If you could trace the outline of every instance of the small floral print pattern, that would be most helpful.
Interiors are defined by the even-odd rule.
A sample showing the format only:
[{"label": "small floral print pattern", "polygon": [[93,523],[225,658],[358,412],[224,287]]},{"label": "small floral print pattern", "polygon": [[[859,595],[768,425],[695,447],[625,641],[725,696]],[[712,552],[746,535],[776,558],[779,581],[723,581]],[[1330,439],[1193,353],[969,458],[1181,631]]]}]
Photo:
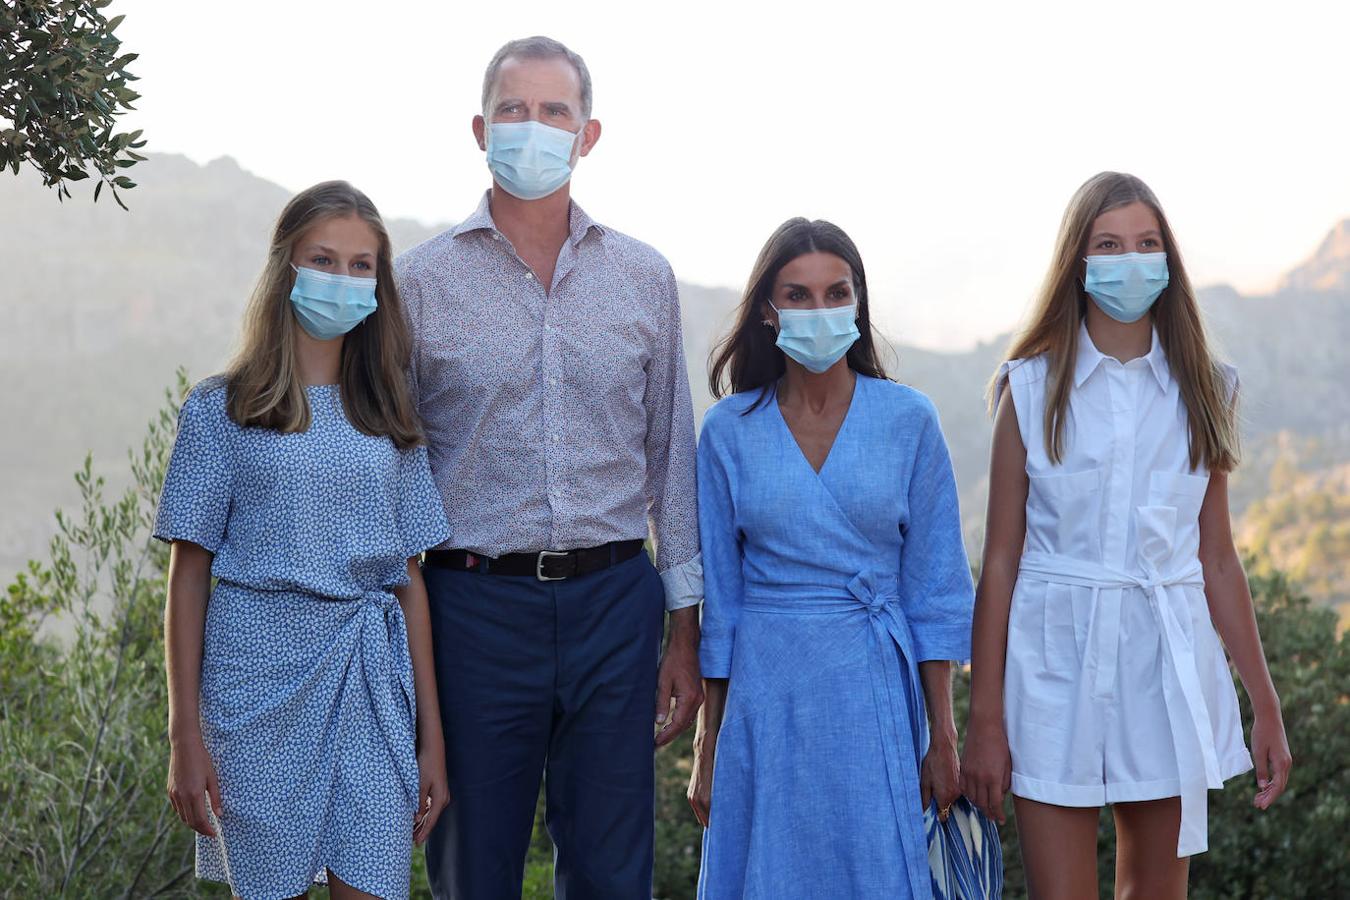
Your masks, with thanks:
[{"label": "small floral print pattern", "polygon": [[208,604],[204,634],[200,707],[202,734],[220,780],[222,808],[215,838],[197,838],[197,877],[227,882],[235,893],[250,900],[296,896],[331,870],[344,882],[382,897],[406,897],[418,775],[415,753],[415,700],[405,621],[392,589],[407,583],[406,560],[448,538],[448,528],[424,447],[400,452],[389,439],[360,434],[344,417],[338,385],[309,386],[312,422],[308,432],[291,434],[235,425],[226,414],[224,380],[214,377],[197,386],[185,401],[157,516],[155,537],[194,542],[214,553],[212,573],[218,580]]},{"label": "small floral print pattern", "polygon": [[494,223],[486,194],[475,212],[457,226],[401,255],[395,263],[400,293],[415,341],[410,377],[428,436],[433,473],[444,497],[457,547],[491,558],[507,553],[592,547],[613,541],[654,537],[656,565],[666,585],[668,609],[696,604],[702,596],[695,477],[695,438],[676,281],[669,263],[653,248],[593,220],[574,202],[570,208],[569,235],[560,251],[551,285],[542,285]]}]

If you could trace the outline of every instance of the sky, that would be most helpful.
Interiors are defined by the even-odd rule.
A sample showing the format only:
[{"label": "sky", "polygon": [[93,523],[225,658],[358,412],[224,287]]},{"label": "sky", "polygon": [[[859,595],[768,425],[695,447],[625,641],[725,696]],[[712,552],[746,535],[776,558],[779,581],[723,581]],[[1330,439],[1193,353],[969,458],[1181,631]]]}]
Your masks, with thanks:
[{"label": "sky", "polygon": [[479,107],[483,69],[497,47],[514,37],[548,33],[583,55],[591,71],[602,139],[573,175],[573,197],[596,219],[658,247],[685,282],[741,288],[762,244],[780,222],[795,215],[829,219],[847,230],[862,250],[877,323],[898,342],[956,350],[1007,331],[1021,319],[1045,270],[1063,209],[1078,184],[1105,168],[1133,172],[1158,193],[1197,284],[1228,283],[1249,294],[1268,290],[1350,212],[1350,116],[1347,112],[1344,36],[1350,32],[1350,4],[1308,0],[1099,4],[1076,2],[702,2],[359,2],[115,0],[108,13],[127,15],[119,31],[144,95],[125,127],[144,129],[150,151],[182,153],[201,163],[228,154],[247,170],[296,191],[325,178],[347,178],[371,196],[386,216],[450,223],[468,215],[491,180],[469,126]]}]

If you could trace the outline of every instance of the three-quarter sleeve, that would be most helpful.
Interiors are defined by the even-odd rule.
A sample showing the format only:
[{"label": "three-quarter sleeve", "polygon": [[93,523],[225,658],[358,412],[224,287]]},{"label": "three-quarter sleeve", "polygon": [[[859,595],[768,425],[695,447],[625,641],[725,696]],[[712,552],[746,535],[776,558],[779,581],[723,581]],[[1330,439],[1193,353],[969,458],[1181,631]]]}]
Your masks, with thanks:
[{"label": "three-quarter sleeve", "polygon": [[728,678],[730,674],[735,632],[743,600],[742,549],[737,525],[726,451],[716,424],[718,410],[714,409],[706,417],[697,452],[698,494],[698,514],[703,565],[704,598],[701,623],[700,660],[702,675],[707,678]]},{"label": "three-quarter sleeve", "polygon": [[900,555],[900,600],[912,632],[918,662],[933,660],[969,660],[974,596],[969,564],[962,539],[957,489],[949,453],[934,407],[928,403],[909,481],[907,519],[901,526],[903,540]]},{"label": "three-quarter sleeve", "polygon": [[654,352],[649,366],[644,401],[647,423],[645,445],[646,467],[646,490],[650,527],[656,538],[656,567],[661,574],[666,596],[666,609],[672,610],[698,604],[703,592],[695,475],[695,445],[691,396],[683,347],[678,292],[673,272],[665,265],[661,280],[661,319]]},{"label": "three-quarter sleeve", "polygon": [[442,497],[433,480],[426,445],[419,446],[400,452],[398,498],[398,525],[403,545],[405,557],[411,558],[448,540],[450,533]]},{"label": "three-quarter sleeve", "polygon": [[198,544],[213,554],[218,551],[226,534],[232,495],[232,467],[230,457],[229,428],[224,387],[199,385],[191,391],[179,410],[177,432],[159,501],[153,533],[156,538],[166,542],[181,540]]}]

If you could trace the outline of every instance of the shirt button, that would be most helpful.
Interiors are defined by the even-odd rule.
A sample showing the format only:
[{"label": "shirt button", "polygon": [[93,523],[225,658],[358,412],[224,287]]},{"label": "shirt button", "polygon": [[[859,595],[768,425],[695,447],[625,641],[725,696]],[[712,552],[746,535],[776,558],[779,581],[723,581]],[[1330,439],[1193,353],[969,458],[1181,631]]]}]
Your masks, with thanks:
[{"label": "shirt button", "polygon": [[558,443],[560,440],[560,435],[556,433],[555,433],[552,438],[554,443]]},{"label": "shirt button", "polygon": [[549,377],[549,384],[552,386],[557,386],[559,380],[555,377]]},{"label": "shirt button", "polygon": [[527,272],[526,275],[526,279],[529,280],[533,280],[535,275],[531,272]]}]

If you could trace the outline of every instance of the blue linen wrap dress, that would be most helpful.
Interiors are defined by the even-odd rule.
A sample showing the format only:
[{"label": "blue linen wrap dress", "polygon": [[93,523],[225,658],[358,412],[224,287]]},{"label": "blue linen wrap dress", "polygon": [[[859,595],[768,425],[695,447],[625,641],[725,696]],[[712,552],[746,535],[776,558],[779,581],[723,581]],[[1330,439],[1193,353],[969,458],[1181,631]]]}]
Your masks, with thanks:
[{"label": "blue linen wrap dress", "polygon": [[935,409],[927,397],[906,386],[858,375],[850,407],[818,475],[803,455],[772,396],[750,413],[759,392],[732,395],[715,405],[705,417],[697,456],[705,592],[700,658],[704,677],[730,679],[728,699],[716,746],[709,829],[705,833],[699,889],[700,898],[930,898],[931,883],[918,770],[928,742],[927,718],[917,664],[929,660],[966,660],[969,654],[973,590],[961,533],[955,480]]},{"label": "blue linen wrap dress", "polygon": [[219,779],[222,805],[215,838],[197,836],[197,877],[226,882],[245,900],[292,897],[325,880],[327,867],[346,883],[382,897],[408,896],[412,824],[418,798],[419,776],[415,750],[415,692],[405,622],[393,588],[407,584],[407,560],[448,537],[441,497],[432,482],[425,446],[400,452],[389,438],[364,435],[347,421],[337,385],[309,386],[312,425],[303,434],[237,426],[227,415],[224,380],[213,377],[195,387],[183,404],[153,534],[164,541],[189,540],[212,552],[215,586],[207,603],[199,700],[202,735]]}]

